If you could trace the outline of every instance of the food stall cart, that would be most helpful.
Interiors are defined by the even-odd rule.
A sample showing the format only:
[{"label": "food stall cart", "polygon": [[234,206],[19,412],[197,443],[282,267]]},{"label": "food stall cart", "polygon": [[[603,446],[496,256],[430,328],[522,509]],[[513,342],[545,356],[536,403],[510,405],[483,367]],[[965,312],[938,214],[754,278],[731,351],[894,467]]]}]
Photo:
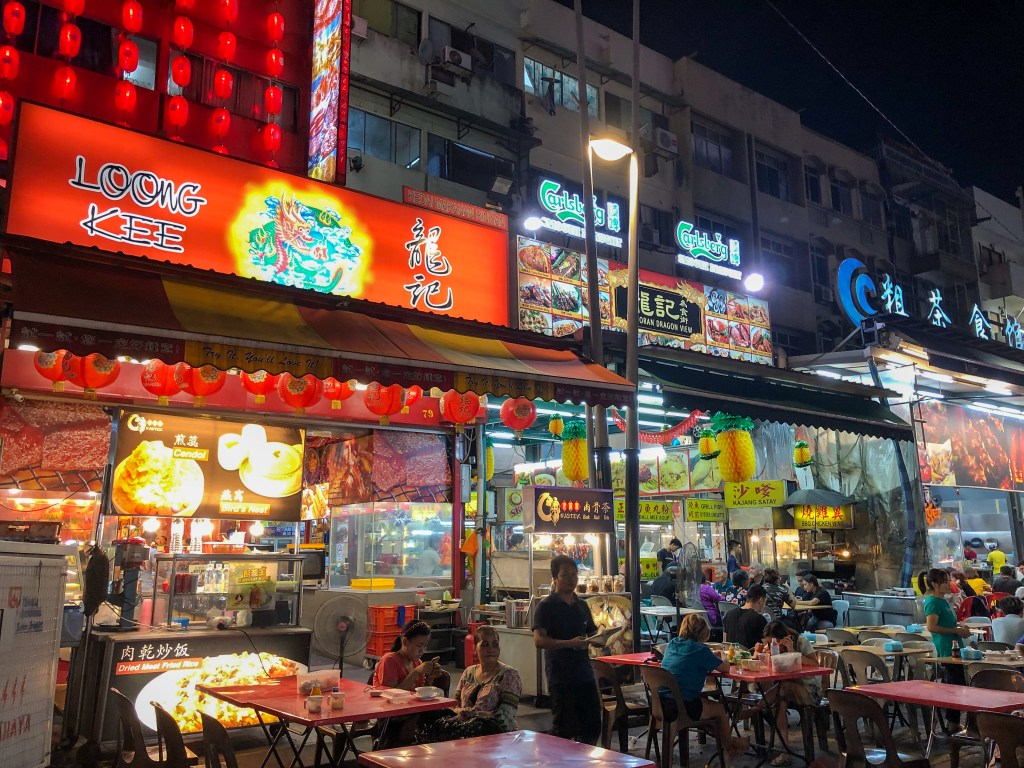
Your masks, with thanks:
[{"label": "food stall cart", "polygon": [[744,562],[760,562],[763,566],[776,568],[782,577],[791,579],[795,576],[799,555],[799,535],[789,514],[782,506],[786,497],[786,482],[781,480],[752,480],[724,484],[724,500],[728,515],[730,536],[742,544]]},{"label": "food stall cart", "polygon": [[795,491],[786,498],[784,505],[793,515],[793,524],[799,534],[800,559],[797,563],[797,569],[813,573],[820,581],[827,582],[824,586],[838,592],[853,587],[856,571],[851,555],[851,545],[847,538],[854,525],[854,499],[829,489],[809,488]]}]

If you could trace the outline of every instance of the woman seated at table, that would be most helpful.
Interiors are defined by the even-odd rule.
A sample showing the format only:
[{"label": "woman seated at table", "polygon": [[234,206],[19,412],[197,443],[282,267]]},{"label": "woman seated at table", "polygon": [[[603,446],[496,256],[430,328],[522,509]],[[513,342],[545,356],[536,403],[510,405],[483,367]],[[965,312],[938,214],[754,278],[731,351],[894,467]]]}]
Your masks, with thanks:
[{"label": "woman seated at table", "polygon": [[478,662],[464,671],[454,695],[460,704],[457,708],[421,713],[416,737],[419,744],[509,732],[518,729],[516,715],[523,684],[518,671],[500,661],[499,635],[492,626],[487,625],[478,628],[473,636]]},{"label": "woman seated at table", "polygon": [[992,591],[992,587],[981,577],[976,569],[972,567],[965,567],[964,572],[967,582],[972,588],[976,595],[983,595],[984,593]]},{"label": "woman seated at table", "polygon": [[[950,591],[950,575],[942,569],[933,568],[918,577],[919,587],[924,595],[923,611],[937,658],[949,658],[952,654],[952,643],[971,636],[970,630],[964,625],[958,624],[955,613],[946,598]],[[942,664],[945,682],[962,685],[967,685],[963,665],[954,664]],[[959,725],[960,714],[958,710],[950,709],[946,714],[948,725]]]},{"label": "woman seated at table", "polygon": [[731,586],[731,581],[728,573],[724,567],[717,567],[714,572],[714,580],[712,583],[713,588],[721,595],[725,594]]},{"label": "woman seated at table", "polygon": [[[821,677],[812,677],[782,682],[778,690],[782,700],[777,712],[777,724],[779,732],[784,740],[788,730],[787,708],[791,706],[817,706],[821,699]],[[815,649],[807,638],[791,629],[781,621],[773,621],[766,626],[761,643],[754,649],[756,653],[770,653],[772,640],[777,640],[780,653],[801,653],[803,666],[818,666]],[[788,754],[782,753],[771,764],[776,766],[787,765],[790,763]]]},{"label": "woman seated at table", "polygon": [[722,637],[722,619],[720,609],[718,604],[724,600],[723,596],[716,590],[715,586],[707,582],[705,574],[701,570],[700,575],[699,601],[702,607],[707,612],[708,620],[711,626],[712,635],[716,636],[719,641]]},{"label": "woman seated at table", "polygon": [[749,584],[749,577],[746,571],[740,570],[729,575],[733,585],[727,589],[725,595],[726,601],[736,603],[741,606],[745,603]]},{"label": "woman seated at table", "polygon": [[[832,607],[832,599],[828,592],[820,586],[816,576],[808,574],[802,578],[807,595],[804,599],[798,602],[796,607],[811,609],[811,612],[806,622],[806,629],[817,632],[835,626],[837,615]],[[814,606],[828,606],[823,608],[814,608]]]},{"label": "woman seated at table", "polygon": [[421,661],[429,642],[431,630],[429,625],[422,621],[412,621],[407,624],[393,644],[390,652],[384,654],[376,666],[372,680],[372,685],[380,687],[398,688],[411,691],[417,687],[431,685],[444,674],[436,658],[426,661]]},{"label": "woman seated at table", "polygon": [[780,581],[780,574],[775,568],[769,568],[764,571],[764,587],[767,595],[766,610],[776,619],[781,618],[783,607],[795,608],[797,600]]},{"label": "woman seated at table", "polygon": [[[720,659],[706,644],[710,635],[710,628],[706,620],[700,614],[689,614],[682,621],[678,636],[667,645],[661,665],[675,677],[683,700],[681,704],[692,720],[710,719],[716,722],[719,735],[727,756],[732,759],[746,752],[749,747],[749,738],[733,738],[730,729],[728,715],[723,705],[719,702],[703,698],[701,694],[706,682],[707,674],[712,671],[729,672],[729,661]],[[659,693],[665,718],[673,721],[677,716],[679,703],[674,700],[668,690],[662,689]]]}]

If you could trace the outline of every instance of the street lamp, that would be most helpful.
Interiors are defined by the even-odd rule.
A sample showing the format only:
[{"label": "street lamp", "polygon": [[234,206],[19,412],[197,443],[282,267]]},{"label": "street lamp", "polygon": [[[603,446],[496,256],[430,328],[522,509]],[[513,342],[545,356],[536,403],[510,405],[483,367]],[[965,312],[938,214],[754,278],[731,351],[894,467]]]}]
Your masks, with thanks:
[{"label": "street lamp", "polygon": [[[591,152],[606,161],[617,161],[629,155],[629,208],[628,219],[626,365],[625,378],[638,385],[639,325],[639,241],[638,221],[639,199],[639,164],[636,150],[616,138],[603,136],[590,139],[589,147]],[[627,590],[631,594],[634,642],[640,639],[640,620],[639,493],[639,430],[637,404],[635,400],[627,410],[624,454],[625,472],[624,483],[626,564]]]},{"label": "street lamp", "polygon": [[763,275],[755,272],[747,275],[744,280],[744,286],[747,291],[754,293],[758,292],[764,287],[765,281]]}]

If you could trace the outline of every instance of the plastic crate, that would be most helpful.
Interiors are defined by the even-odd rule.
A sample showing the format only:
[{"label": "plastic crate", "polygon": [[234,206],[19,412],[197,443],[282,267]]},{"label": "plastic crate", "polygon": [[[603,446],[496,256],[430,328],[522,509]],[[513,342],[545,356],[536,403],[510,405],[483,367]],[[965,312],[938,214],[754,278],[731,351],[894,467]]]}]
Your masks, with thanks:
[{"label": "plastic crate", "polygon": [[366,647],[366,655],[372,657],[380,657],[390,651],[395,640],[399,636],[400,632],[373,632],[368,635]]},{"label": "plastic crate", "polygon": [[378,605],[369,607],[368,624],[368,631],[372,633],[380,633],[385,632],[394,633],[401,630],[406,624],[415,618],[415,605]]}]

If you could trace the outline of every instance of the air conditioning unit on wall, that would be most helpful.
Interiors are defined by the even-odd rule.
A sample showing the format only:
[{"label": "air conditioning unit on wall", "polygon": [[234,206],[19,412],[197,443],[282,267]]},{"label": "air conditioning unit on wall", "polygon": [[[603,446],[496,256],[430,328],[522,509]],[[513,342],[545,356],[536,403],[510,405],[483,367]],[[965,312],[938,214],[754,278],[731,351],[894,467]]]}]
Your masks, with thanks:
[{"label": "air conditioning unit on wall", "polygon": [[661,244],[660,233],[656,228],[648,226],[640,226],[640,232],[639,239],[641,243],[653,245],[657,246]]},{"label": "air conditioning unit on wall", "polygon": [[678,138],[676,134],[665,129],[657,128],[654,133],[654,141],[656,152],[667,157],[673,158],[678,156]]},{"label": "air conditioning unit on wall", "polygon": [[834,302],[834,295],[832,289],[826,286],[816,285],[814,287],[814,297],[817,304],[830,305]]},{"label": "air conditioning unit on wall", "polygon": [[472,72],[472,60],[471,55],[447,45],[444,49],[442,63],[444,67],[450,71],[460,74],[466,74]]},{"label": "air conditioning unit on wall", "polygon": [[353,15],[352,20],[351,35],[353,39],[366,40],[368,33],[368,24],[366,19],[359,16]]}]

